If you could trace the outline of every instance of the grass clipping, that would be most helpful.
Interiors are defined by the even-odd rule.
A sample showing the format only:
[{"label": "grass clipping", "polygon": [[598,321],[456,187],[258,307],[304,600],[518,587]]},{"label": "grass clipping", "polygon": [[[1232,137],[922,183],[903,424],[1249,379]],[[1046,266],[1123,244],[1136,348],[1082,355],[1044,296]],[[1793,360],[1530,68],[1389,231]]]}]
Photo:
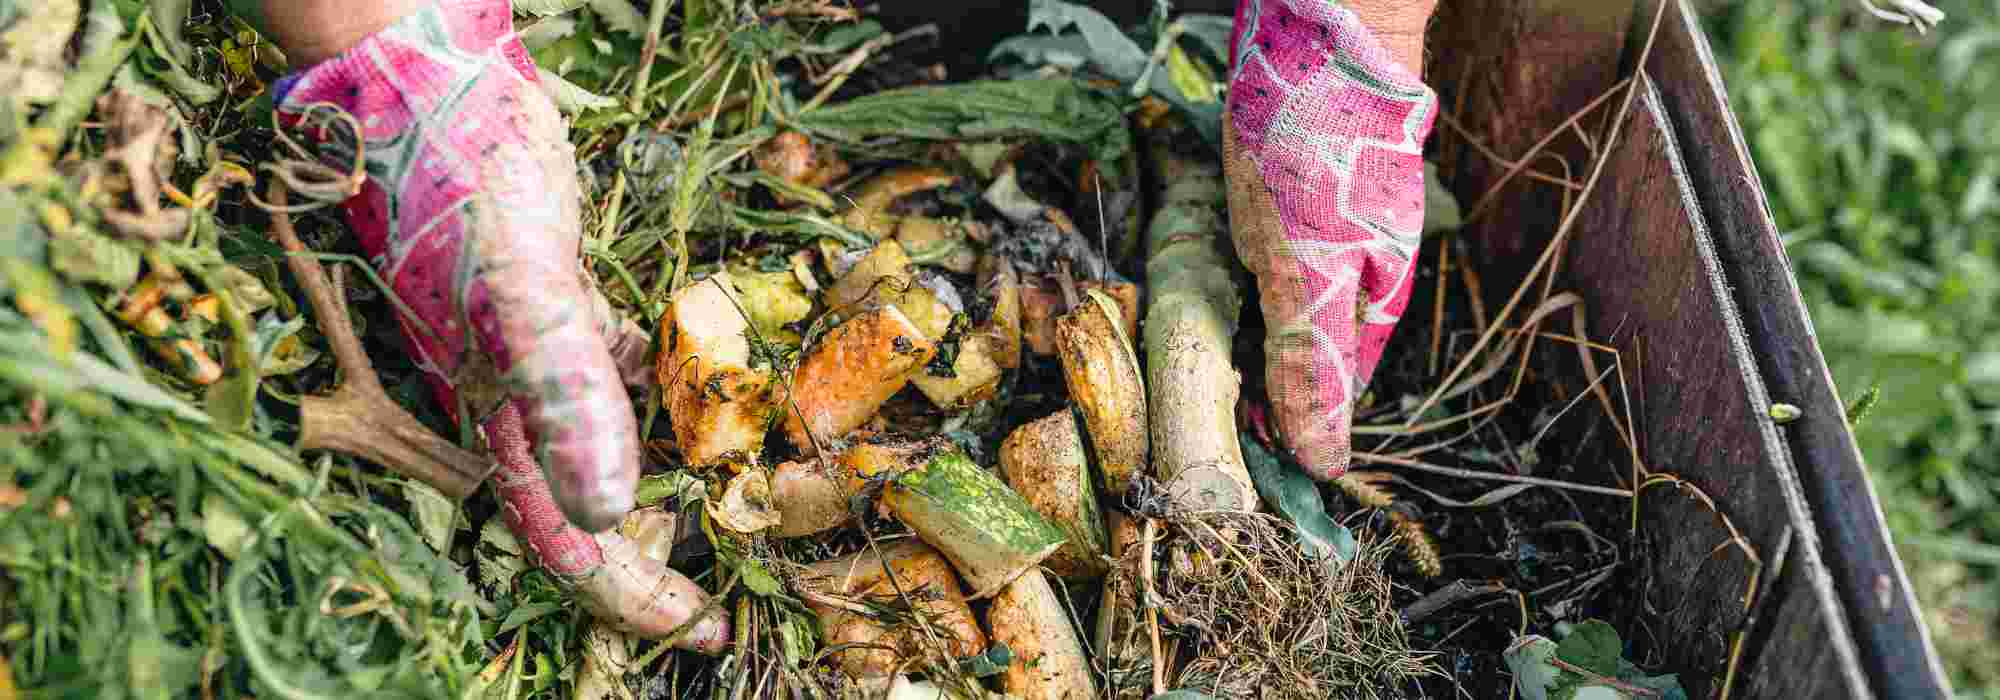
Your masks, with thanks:
[{"label": "grass clipping", "polygon": [[[1171,514],[1156,521],[1159,541],[1127,550],[1109,585],[1134,594],[1159,612],[1162,635],[1178,638],[1187,661],[1168,687],[1202,692],[1216,698],[1259,698],[1398,697],[1421,676],[1436,674],[1432,653],[1412,651],[1383,565],[1394,543],[1365,536],[1359,543],[1353,560],[1333,566],[1302,551],[1293,527],[1282,519],[1263,513],[1205,511]],[[1142,563],[1156,566],[1151,582],[1133,574]]]}]

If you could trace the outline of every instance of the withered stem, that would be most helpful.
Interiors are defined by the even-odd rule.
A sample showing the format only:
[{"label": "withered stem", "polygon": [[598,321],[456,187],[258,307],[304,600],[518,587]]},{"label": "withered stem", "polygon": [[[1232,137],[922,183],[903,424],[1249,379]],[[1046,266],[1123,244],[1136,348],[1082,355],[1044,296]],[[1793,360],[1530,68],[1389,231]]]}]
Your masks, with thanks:
[{"label": "withered stem", "polygon": [[284,209],[289,193],[283,180],[271,181],[273,238],[288,252],[287,264],[303,289],[343,376],[340,386],[329,396],[305,396],[301,402],[302,423],[299,444],[301,450],[334,450],[373,461],[398,474],[428,484],[454,501],[470,495],[492,469],[492,461],[440,437],[388,397],[352,326],[343,294],[337,293],[319,262],[303,253],[308,252]]}]

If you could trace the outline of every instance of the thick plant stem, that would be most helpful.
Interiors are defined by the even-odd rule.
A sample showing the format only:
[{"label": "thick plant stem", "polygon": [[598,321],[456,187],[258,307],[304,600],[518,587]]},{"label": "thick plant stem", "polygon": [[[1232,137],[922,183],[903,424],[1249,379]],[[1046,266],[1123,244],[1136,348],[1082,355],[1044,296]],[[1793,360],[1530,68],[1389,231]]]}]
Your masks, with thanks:
[{"label": "thick plant stem", "polygon": [[282,179],[272,180],[271,200],[279,210],[272,213],[272,234],[288,253],[287,263],[307,297],[345,379],[331,396],[308,396],[301,400],[301,435],[298,446],[303,450],[326,449],[362,457],[404,476],[424,482],[456,501],[474,491],[491,468],[488,460],[439,437],[388,397],[350,322],[344,298],[335,291],[323,269],[300,240],[288,214],[281,210],[287,205],[288,191]]},{"label": "thick plant stem", "polygon": [[1238,443],[1234,412],[1242,379],[1230,361],[1231,340],[1237,329],[1242,298],[1222,210],[1226,191],[1219,163],[1177,148],[1170,129],[1163,125],[1147,131],[1152,167],[1160,191],[1160,208],[1150,222],[1147,235],[1147,281],[1152,293],[1144,324],[1153,465],[1177,501],[1187,507],[1199,509],[1256,510],[1258,500]]},{"label": "thick plant stem", "polygon": [[494,480],[505,524],[529,548],[539,566],[574,586],[586,609],[614,629],[644,637],[669,639],[678,648],[710,654],[718,653],[730,642],[730,620],[722,607],[696,620],[710,599],[705,590],[661,561],[644,555],[636,544],[614,531],[592,535],[570,524],[553,499],[550,487],[531,451],[520,412],[511,402],[483,424],[500,466]]}]

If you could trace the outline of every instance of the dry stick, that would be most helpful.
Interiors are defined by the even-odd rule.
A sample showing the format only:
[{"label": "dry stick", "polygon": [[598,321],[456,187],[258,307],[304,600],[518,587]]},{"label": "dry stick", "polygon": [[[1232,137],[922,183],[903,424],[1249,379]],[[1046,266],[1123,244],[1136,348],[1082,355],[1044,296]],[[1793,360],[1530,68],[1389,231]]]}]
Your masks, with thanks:
[{"label": "dry stick", "polygon": [[1439,357],[1443,336],[1443,320],[1445,312],[1445,300],[1451,262],[1452,234],[1447,234],[1439,240],[1439,258],[1436,291],[1434,296],[1431,344],[1426,375],[1435,376],[1439,370]]},{"label": "dry stick", "polygon": [[[1473,317],[1475,329],[1482,333],[1487,329],[1487,316],[1483,294],[1483,290],[1476,266],[1468,262],[1460,264],[1459,269],[1468,289],[1467,293]],[[1470,258],[1462,249],[1459,255]],[[1454,243],[1463,243],[1463,239],[1457,239]]]},{"label": "dry stick", "polygon": [[1759,571],[1762,579],[1751,605],[1746,606],[1746,616],[1734,632],[1730,655],[1722,685],[1720,700],[1729,700],[1745,640],[1751,628],[1755,626],[1770,595],[1781,577],[1784,563],[1788,555],[1794,531],[1788,524],[1782,532],[1771,561],[1771,570],[1766,576]]},{"label": "dry stick", "polygon": [[825,103],[873,53],[898,41],[898,35],[884,34],[861,44],[816,81],[815,85],[824,80],[825,85],[798,111],[802,113],[810,111]]},{"label": "dry stick", "polygon": [[[436,435],[388,397],[352,326],[343,297],[335,292],[323,269],[300,240],[288,214],[281,209],[272,213],[273,235],[287,252],[287,263],[307,297],[321,331],[327,339],[344,379],[331,396],[306,396],[301,399],[301,450],[327,449],[371,460],[401,475],[426,483],[455,501],[471,494],[493,468],[492,462]],[[270,188],[273,204],[283,208],[289,194],[282,180],[273,180]]]},{"label": "dry stick", "polygon": [[1548,661],[1553,665],[1581,676],[1590,682],[1611,686],[1626,694],[1641,697],[1659,697],[1661,693],[1657,690],[1634,685],[1609,676],[1604,676],[1564,661],[1557,657],[1551,656]]},{"label": "dry stick", "polygon": [[[1502,166],[1513,168],[1522,164],[1508,159],[1474,136],[1471,132],[1448,113],[1440,112],[1439,118],[1463,137],[1476,150]],[[1583,186],[1564,176],[1557,176],[1548,174],[1536,169],[1525,169],[1525,174],[1531,179],[1559,186],[1571,190],[1580,190]]]},{"label": "dry stick", "polygon": [[1145,590],[1144,604],[1147,612],[1151,642],[1153,696],[1165,694],[1164,662],[1160,634],[1153,556],[1154,552],[1154,541],[1158,533],[1158,519],[1147,518],[1141,538],[1141,575]]},{"label": "dry stick", "polygon": [[[1549,306],[1567,242],[1561,243],[1548,271],[1544,276],[1540,299],[1536,311],[1522,326],[1530,330],[1539,330],[1543,310]],[[1510,400],[1516,396],[1526,377],[1527,368],[1534,353],[1535,345],[1531,338],[1524,345],[1513,381],[1505,395]],[[1564,191],[1561,211],[1568,212],[1578,204],[1571,199],[1572,192]],[[1562,168],[1566,177],[1572,174],[1568,160],[1555,153],[1549,153]],[[1565,292],[1565,296],[1576,297],[1577,307],[1582,305],[1581,296]]]},{"label": "dry stick", "polygon": [[1469,479],[1525,484],[1632,499],[1634,492],[1630,490],[1574,483],[1537,477],[1503,474],[1450,467],[1388,455],[1357,451],[1352,456],[1355,461],[1391,465],[1448,476]]},{"label": "dry stick", "polygon": [[[1661,3],[1654,17],[1647,40],[1636,64],[1638,68],[1633,77],[1625,79],[1566,121],[1574,121],[1621,88],[1626,88],[1625,97],[1606,134],[1601,155],[1596,160],[1584,189],[1577,197],[1576,203],[1566,214],[1551,239],[1522,283],[1517,287],[1497,318],[1510,316],[1522,299],[1533,280],[1547,268],[1573,229],[1591,195],[1595,190],[1610,160],[1609,156],[1622,132],[1620,128],[1629,114],[1631,105],[1645,76],[1644,67],[1649,57],[1668,3]],[[1467,369],[1480,350],[1490,343],[1500,326],[1496,323],[1487,329],[1456,368],[1411,416],[1412,423],[1439,400],[1443,392]],[[1464,219],[1472,220],[1511,176],[1519,171],[1518,166],[1492,188]],[[1559,130],[1544,137],[1521,162],[1525,162],[1555,137]]]},{"label": "dry stick", "polygon": [[[1570,116],[1561,124],[1551,130],[1510,166],[1508,172],[1488,188],[1468,211],[1461,220],[1468,223],[1474,220],[1493,203],[1500,190],[1525,170],[1528,164],[1558,137],[1584,117],[1589,115],[1611,97],[1631,85],[1632,79],[1628,77],[1619,81]],[[1607,139],[1606,149],[1615,139]]]}]

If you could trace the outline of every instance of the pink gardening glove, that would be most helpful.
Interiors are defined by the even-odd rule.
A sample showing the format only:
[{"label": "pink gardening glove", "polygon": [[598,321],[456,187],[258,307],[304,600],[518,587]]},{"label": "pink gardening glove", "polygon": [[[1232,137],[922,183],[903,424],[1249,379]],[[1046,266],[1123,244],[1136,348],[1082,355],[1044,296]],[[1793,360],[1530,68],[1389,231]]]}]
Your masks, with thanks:
[{"label": "pink gardening glove", "polygon": [[561,511],[573,525],[594,533],[612,528],[632,506],[638,471],[636,421],[606,334],[626,329],[587,282],[579,259],[581,198],[573,152],[555,105],[540,89],[531,59],[514,34],[510,6],[505,0],[443,0],[398,21],[347,50],[276,85],[276,105],[281,119],[294,123],[311,116],[307,129],[335,158],[351,158],[353,150],[336,128],[318,129],[331,104],[355,116],[365,128],[367,184],[344,204],[349,222],[372,262],[432,333],[403,317],[404,334],[448,411],[463,390],[476,417],[486,419],[506,397],[517,405]]},{"label": "pink gardening glove", "polygon": [[657,638],[688,626],[678,646],[714,654],[730,639],[726,610],[694,619],[708,599],[702,589],[611,530],[633,506],[639,472],[636,423],[623,378],[650,379],[646,334],[618,317],[590,283],[580,260],[581,195],[574,154],[556,107],[540,87],[533,64],[514,32],[508,0],[438,0],[275,86],[279,118],[322,140],[327,155],[352,161],[356,145],[338,128],[322,128],[329,103],[352,114],[364,128],[367,180],[360,193],[344,202],[349,224],[379,271],[423,324],[401,318],[404,332],[443,405],[455,415],[461,395],[479,420],[499,465],[493,477],[505,522],[543,568],[571,584],[592,613],[622,630]]},{"label": "pink gardening glove", "polygon": [[1352,406],[1369,380],[1409,296],[1424,215],[1423,146],[1436,114],[1436,96],[1397,56],[1415,61],[1433,1],[1241,0],[1236,13],[1224,135],[1231,222],[1239,256],[1257,278],[1266,328],[1267,385],[1281,440],[1311,475],[1322,480],[1340,477],[1349,465]]}]

